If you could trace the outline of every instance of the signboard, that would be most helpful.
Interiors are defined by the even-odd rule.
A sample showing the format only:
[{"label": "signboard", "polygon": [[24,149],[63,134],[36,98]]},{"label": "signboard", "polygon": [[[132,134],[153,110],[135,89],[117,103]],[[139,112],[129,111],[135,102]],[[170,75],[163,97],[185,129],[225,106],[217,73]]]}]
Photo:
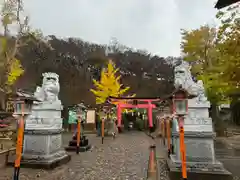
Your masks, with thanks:
[{"label": "signboard", "polygon": [[95,110],[88,110],[87,113],[87,122],[85,123],[95,123]]},{"label": "signboard", "polygon": [[76,124],[77,122],[77,113],[74,111],[69,110],[68,124]]}]

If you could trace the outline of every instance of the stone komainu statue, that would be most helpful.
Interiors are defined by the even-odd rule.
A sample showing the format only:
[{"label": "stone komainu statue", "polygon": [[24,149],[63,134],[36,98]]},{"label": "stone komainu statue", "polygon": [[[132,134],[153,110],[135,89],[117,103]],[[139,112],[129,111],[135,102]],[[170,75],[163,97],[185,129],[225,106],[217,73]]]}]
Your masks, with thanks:
[{"label": "stone komainu statue", "polygon": [[199,102],[203,102],[207,101],[207,99],[205,95],[205,92],[202,80],[197,81],[197,83],[195,82],[194,81],[191,75],[191,67],[187,62],[183,61],[181,63],[176,65],[174,69],[174,84],[175,88],[180,88],[180,87],[186,90],[188,93],[197,97],[197,101]]},{"label": "stone komainu statue", "polygon": [[37,87],[35,92],[34,95],[39,101],[54,102],[59,101],[58,96],[60,90],[59,79],[59,75],[55,74],[57,73],[48,72],[47,73],[43,73],[43,80],[42,85],[40,88],[39,86]]}]

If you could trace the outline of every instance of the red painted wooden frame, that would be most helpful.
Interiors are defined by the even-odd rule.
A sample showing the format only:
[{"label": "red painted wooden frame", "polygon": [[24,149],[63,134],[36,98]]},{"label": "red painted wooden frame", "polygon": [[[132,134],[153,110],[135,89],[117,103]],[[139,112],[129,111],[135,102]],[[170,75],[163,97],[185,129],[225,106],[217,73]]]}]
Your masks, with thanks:
[{"label": "red painted wooden frame", "polygon": [[[148,117],[149,127],[153,127],[152,113],[152,109],[157,107],[156,106],[155,104],[152,104],[152,102],[156,102],[161,100],[157,98],[151,99],[150,97],[149,99],[137,98],[136,97],[132,98],[126,97],[128,98],[116,98],[110,97],[110,101],[112,101],[112,100],[116,102],[116,101],[118,102],[116,106],[117,106],[117,117],[118,127],[120,127],[122,122],[122,109],[129,108],[139,108],[148,109]],[[132,104],[134,100],[137,100],[139,102],[144,102],[144,104],[138,104],[136,105]],[[126,101],[127,99],[127,103],[120,101],[124,101],[124,100]],[[131,105],[130,103],[131,100]]]}]

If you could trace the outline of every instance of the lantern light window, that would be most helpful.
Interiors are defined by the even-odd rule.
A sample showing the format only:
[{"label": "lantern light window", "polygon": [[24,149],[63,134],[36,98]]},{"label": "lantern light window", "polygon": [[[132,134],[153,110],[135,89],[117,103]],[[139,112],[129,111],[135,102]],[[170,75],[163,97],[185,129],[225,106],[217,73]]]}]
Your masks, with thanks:
[{"label": "lantern light window", "polygon": [[175,111],[176,114],[179,115],[186,115],[187,113],[187,103],[188,103],[187,99],[174,99]]}]

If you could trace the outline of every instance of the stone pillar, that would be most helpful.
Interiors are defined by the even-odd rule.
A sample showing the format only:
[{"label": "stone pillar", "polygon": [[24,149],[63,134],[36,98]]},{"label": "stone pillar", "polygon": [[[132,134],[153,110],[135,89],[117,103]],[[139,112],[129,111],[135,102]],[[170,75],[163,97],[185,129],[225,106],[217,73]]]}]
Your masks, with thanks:
[{"label": "stone pillar", "polygon": [[[215,134],[213,131],[212,119],[209,116],[208,108],[210,107],[210,103],[208,101],[204,103],[196,103],[195,99],[189,100],[189,105],[188,114],[185,118],[184,124],[185,138],[186,152],[186,156],[187,166],[188,172],[209,172],[219,174],[229,174],[229,172],[225,170],[221,162],[218,161],[215,156],[214,145],[214,138]],[[168,163],[170,167],[171,171],[177,171],[177,170],[181,171],[181,159],[180,150],[179,133],[179,129],[176,117],[173,122],[173,127],[172,131],[174,150],[174,154],[170,155],[170,160]]]},{"label": "stone pillar", "polygon": [[[196,180],[209,179],[213,179],[212,175],[214,174],[214,179],[224,179],[217,175],[227,175],[223,177],[228,179],[230,174],[223,166],[220,162],[216,160],[214,149],[214,138],[215,134],[213,130],[212,120],[209,116],[208,108],[210,107],[210,103],[205,95],[205,91],[204,86],[202,80],[195,81],[192,77],[191,70],[191,66],[184,60],[176,62],[174,69],[174,85],[177,91],[179,89],[184,89],[192,99],[188,99],[188,114],[185,118],[184,124],[186,153],[186,162],[188,175],[191,175],[187,178]],[[179,133],[179,129],[177,119],[174,119],[173,122],[172,133],[173,139],[174,153],[170,156],[170,160],[168,161],[168,165],[170,169],[170,179],[180,179],[179,175],[181,171],[181,157],[180,152]]]}]

